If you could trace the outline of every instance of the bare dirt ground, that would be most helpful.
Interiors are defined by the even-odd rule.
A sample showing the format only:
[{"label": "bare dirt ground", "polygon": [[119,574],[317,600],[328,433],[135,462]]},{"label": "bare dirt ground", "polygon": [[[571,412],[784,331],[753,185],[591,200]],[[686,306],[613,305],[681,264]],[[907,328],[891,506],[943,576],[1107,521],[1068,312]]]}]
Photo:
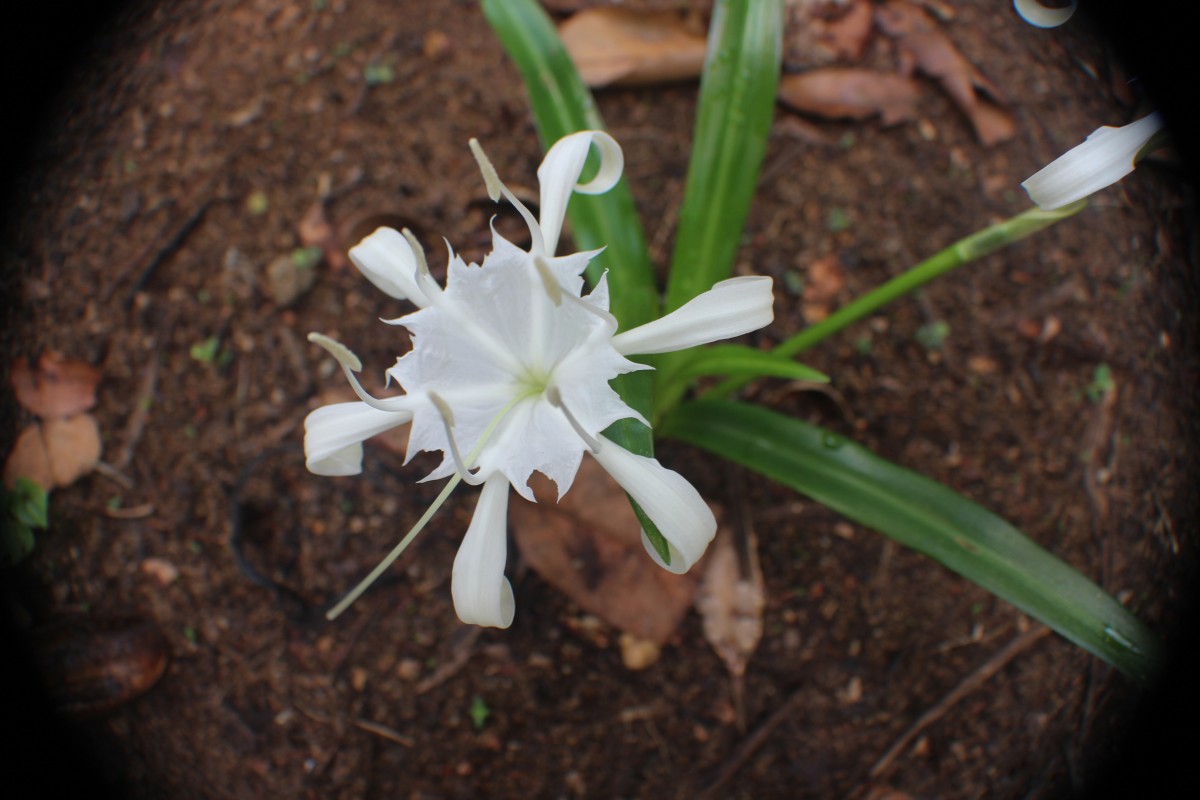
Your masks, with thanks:
[{"label": "bare dirt ground", "polygon": [[[442,235],[469,261],[488,250],[486,196],[465,142],[478,136],[507,180],[532,187],[540,153],[520,81],[473,2],[400,4],[383,0],[188,0],[132,13],[76,85],[6,227],[3,254],[12,317],[5,326],[5,362],[51,349],[102,369],[97,414],[111,471],[52,494],[51,523],[28,562],[5,576],[5,615],[32,629],[67,615],[151,620],[164,633],[172,662],[145,696],[69,724],[94,755],[101,782],[128,798],[651,797],[1061,797],[1085,790],[1120,748],[1140,690],[1118,674],[957,576],[775,485],[668,442],[660,456],[726,508],[747,512],[758,537],[767,594],[763,638],[745,676],[746,730],[737,727],[729,677],[691,613],[655,663],[635,672],[624,664],[617,631],[589,616],[511,556],[518,611],[512,630],[477,632],[458,623],[449,598],[450,565],[475,501],[462,492],[377,588],[334,624],[317,613],[368,570],[434,497],[420,467],[382,446],[368,446],[364,475],[348,480],[309,476],[300,449],[303,417],[343,380],[304,335],[318,329],[352,344],[368,365],[390,365],[404,344],[377,320],[403,312],[353,271],[322,260],[311,287],[286,306],[273,293],[268,265],[301,246],[301,224],[317,199],[347,248],[375,222],[411,226],[432,251]],[[935,283],[810,353],[809,363],[833,377],[834,394],[812,394],[766,380],[748,389],[755,400],[835,429],[980,501],[1087,574],[1174,641],[1195,542],[1191,427],[1196,345],[1188,200],[1161,159],[1100,196],[1081,216]],[[827,302],[839,304],[962,236],[1027,207],[1019,182],[1099,126],[1132,120],[1138,98],[1085,21],[1048,33],[1023,24],[1005,3],[955,5],[939,24],[1004,94],[1018,127],[1011,142],[984,148],[952,101],[925,81],[917,120],[894,126],[778,116],[737,269],[776,278],[776,320],[756,341],[775,342],[804,326],[818,262],[843,278]],[[600,92],[598,106],[627,156],[627,170],[660,270],[666,264],[684,184],[696,84]],[[1015,642],[1021,650],[872,774],[871,769],[913,723]],[[27,418],[8,400],[6,444]],[[868,56],[883,64],[896,56],[879,37]],[[195,347],[216,338],[213,358],[197,358]],[[1112,385],[1096,385],[1098,365],[1109,365]]]}]

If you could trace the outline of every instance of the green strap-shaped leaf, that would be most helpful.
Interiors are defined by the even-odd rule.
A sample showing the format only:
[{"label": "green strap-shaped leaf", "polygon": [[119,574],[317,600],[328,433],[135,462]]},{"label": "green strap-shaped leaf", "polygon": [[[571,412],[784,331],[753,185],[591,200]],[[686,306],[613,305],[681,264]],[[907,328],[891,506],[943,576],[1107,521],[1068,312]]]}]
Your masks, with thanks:
[{"label": "green strap-shaped leaf", "polygon": [[716,400],[704,400],[682,405],[665,418],[660,433],[696,445],[741,464],[790,487],[847,516],[933,558],[1054,629],[1064,637],[1138,679],[1147,680],[1161,664],[1161,643],[1140,621],[1094,583],[997,516],[941,484],[889,462],[839,435],[755,406]]},{"label": "green strap-shaped leaf", "polygon": [[[685,193],[666,292],[666,311],[674,310],[731,274],[747,216],[755,192],[773,115],[781,62],[782,0],[718,0],[712,16]],[[691,380],[680,376],[687,353],[668,353],[657,357],[655,381],[656,414],[675,407],[686,393]],[[741,372],[737,377],[746,382],[755,376]]]},{"label": "green strap-shaped leaf", "polygon": [[781,378],[821,383],[828,383],[831,379],[819,371],[785,356],[781,356],[771,351],[764,351],[741,345],[730,344],[695,348],[686,352],[687,358],[680,363],[675,378],[688,379],[712,375],[748,375]]},{"label": "green strap-shaped leaf", "polygon": [[782,0],[717,0],[712,17],[687,181],[667,289],[666,311],[673,310],[730,275],[757,184],[773,114],[781,62]]}]

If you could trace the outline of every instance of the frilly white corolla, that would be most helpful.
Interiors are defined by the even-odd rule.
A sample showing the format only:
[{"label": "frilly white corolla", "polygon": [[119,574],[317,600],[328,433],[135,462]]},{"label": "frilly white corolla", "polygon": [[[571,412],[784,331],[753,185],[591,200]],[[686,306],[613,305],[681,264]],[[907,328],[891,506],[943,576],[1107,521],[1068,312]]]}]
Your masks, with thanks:
[{"label": "frilly white corolla", "polygon": [[[396,558],[459,482],[483,486],[478,503],[454,563],[451,594],[462,622],[502,628],[511,625],[516,604],[505,576],[508,487],[534,501],[527,481],[535,470],[555,481],[560,498],[571,486],[585,451],[598,461],[644,511],[668,543],[665,560],[642,532],[646,549],[657,562],[673,572],[684,572],[701,557],[717,526],[710,509],[689,482],[654,459],[629,452],[600,433],[616,421],[631,418],[649,424],[608,385],[622,373],[650,368],[625,356],[679,350],[757,330],[772,321],[772,279],[750,276],[724,281],[661,319],[621,333],[611,313],[605,277],[585,296],[582,272],[598,251],[554,256],[570,194],[605,192],[619,180],[624,160],[618,143],[604,132],[586,131],[564,137],[551,148],[539,168],[540,220],[502,183],[476,141],[470,143],[493,200],[505,197],[525,219],[533,242],[527,252],[493,231],[493,248],[480,265],[468,264],[451,251],[445,288],[431,278],[422,249],[411,234],[381,227],[349,251],[351,260],[372,283],[390,296],[412,302],[418,310],[389,322],[409,329],[413,346],[386,373],[405,393],[383,399],[369,395],[354,376],[362,364],[345,346],[316,333],[309,337],[337,358],[360,400],[315,409],[306,419],[305,449],[308,469],[321,475],[352,475],[362,471],[363,441],[395,426],[411,424],[407,458],[420,451],[442,451],[443,462],[423,480],[450,478],[438,499],[382,563],[329,613],[335,617]],[[601,167],[593,180],[577,186],[590,147],[600,152]]]}]

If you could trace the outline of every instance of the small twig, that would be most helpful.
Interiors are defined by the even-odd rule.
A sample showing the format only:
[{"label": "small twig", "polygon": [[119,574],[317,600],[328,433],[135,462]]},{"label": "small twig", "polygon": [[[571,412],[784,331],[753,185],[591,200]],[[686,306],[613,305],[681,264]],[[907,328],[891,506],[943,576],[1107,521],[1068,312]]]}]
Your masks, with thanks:
[{"label": "small twig", "polygon": [[405,736],[387,726],[361,718],[353,720],[353,725],[362,730],[406,747],[415,747],[415,740],[410,737]]},{"label": "small twig", "polygon": [[128,293],[124,305],[126,309],[130,308],[136,295],[143,289],[163,263],[179,249],[187,238],[202,220],[212,203],[212,198],[204,200],[195,211],[184,220],[167,241],[153,256],[135,280]]},{"label": "small twig", "polygon": [[979,688],[1018,656],[1051,632],[1048,627],[1038,625],[1017,637],[963,680],[937,703],[929,709],[899,737],[869,771],[869,776],[873,779],[877,778],[890,768],[895,760],[919,734],[943,716],[962,699]]},{"label": "small twig", "polygon": [[151,353],[149,362],[144,372],[134,405],[134,410],[127,423],[123,446],[113,464],[117,469],[125,469],[131,463],[134,451],[144,431],[145,424],[151,407],[156,389],[159,366],[159,350],[157,346]]},{"label": "small twig", "polygon": [[249,579],[273,592],[289,618],[301,624],[317,623],[320,617],[318,610],[293,589],[266,576],[243,553],[244,509],[243,493],[251,478],[265,460],[276,453],[299,450],[299,444],[288,444],[262,451],[244,467],[237,480],[230,498],[230,534],[228,540],[229,549],[235,563]]},{"label": "small twig", "polygon": [[126,508],[105,508],[103,512],[105,516],[114,519],[128,520],[145,518],[154,513],[155,507],[153,503],[144,503],[139,505]]},{"label": "small twig", "polygon": [[418,683],[414,689],[414,695],[420,695],[440,685],[458,673],[474,653],[474,646],[483,628],[475,626],[464,626],[450,636],[451,653],[449,659],[435,670],[432,675]]},{"label": "small twig", "polygon": [[773,731],[792,711],[804,690],[799,688],[745,739],[734,753],[722,766],[715,780],[697,796],[697,800],[707,800],[716,796],[723,786],[731,780],[736,773],[758,750],[762,746]]},{"label": "small twig", "polygon": [[134,483],[132,479],[115,466],[99,460],[94,466],[94,470],[101,475],[111,480],[127,491],[134,489]]}]

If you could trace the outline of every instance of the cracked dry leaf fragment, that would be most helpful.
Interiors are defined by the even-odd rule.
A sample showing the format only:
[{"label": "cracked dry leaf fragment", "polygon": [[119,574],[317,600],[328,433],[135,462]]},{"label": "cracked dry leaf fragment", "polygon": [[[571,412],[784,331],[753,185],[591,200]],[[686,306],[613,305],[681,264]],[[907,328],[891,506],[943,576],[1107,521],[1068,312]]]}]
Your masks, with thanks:
[{"label": "cracked dry leaf fragment", "polygon": [[878,114],[885,126],[915,118],[919,95],[919,85],[910,77],[861,68],[827,67],[782,77],[778,89],[778,99],[785,105],[798,111],[828,118],[866,119]]},{"label": "cracked dry leaf fragment", "polygon": [[19,404],[43,419],[49,419],[66,417],[88,410],[96,404],[95,390],[102,376],[100,371],[86,362],[65,358],[57,353],[44,352],[34,368],[23,358],[14,359],[11,372],[11,383]]},{"label": "cracked dry leaf fragment", "polygon": [[735,683],[735,693],[740,693],[740,685],[748,662],[762,636],[762,617],[765,604],[765,595],[755,536],[747,530],[745,542],[746,552],[740,556],[733,535],[728,526],[722,525],[711,547],[706,570],[699,590],[696,604],[702,618],[704,636],[725,664]]},{"label": "cracked dry leaf fragment", "polygon": [[707,37],[692,30],[683,18],[672,12],[645,13],[622,8],[602,7],[581,11],[559,25],[559,34],[584,82],[594,88],[612,85],[640,85],[692,79],[702,74]]},{"label": "cracked dry leaf fragment", "polygon": [[47,491],[68,486],[94,469],[99,460],[101,449],[101,439],[97,420],[91,414],[79,414],[63,419],[52,419],[32,425],[21,433],[4,466],[3,480],[6,485],[13,486],[18,478],[25,477],[33,481]]},{"label": "cracked dry leaf fragment", "polygon": [[527,564],[546,581],[560,590],[583,609],[641,642],[662,646],[673,636],[693,601],[697,579],[695,570],[686,574],[674,574],[657,567],[646,555],[639,532],[640,526],[622,490],[592,458],[583,460],[571,491],[555,506],[556,491],[552,483],[537,474],[531,482],[542,502],[536,504],[514,499],[509,508],[510,525],[516,547]]},{"label": "cracked dry leaf fragment", "polygon": [[998,88],[977,69],[948,38],[933,17],[920,7],[904,0],[890,0],[876,8],[875,19],[880,29],[895,42],[901,59],[901,73],[910,74],[916,70],[936,80],[970,121],[980,142],[989,147],[1011,139],[1015,134],[1015,122]]}]

